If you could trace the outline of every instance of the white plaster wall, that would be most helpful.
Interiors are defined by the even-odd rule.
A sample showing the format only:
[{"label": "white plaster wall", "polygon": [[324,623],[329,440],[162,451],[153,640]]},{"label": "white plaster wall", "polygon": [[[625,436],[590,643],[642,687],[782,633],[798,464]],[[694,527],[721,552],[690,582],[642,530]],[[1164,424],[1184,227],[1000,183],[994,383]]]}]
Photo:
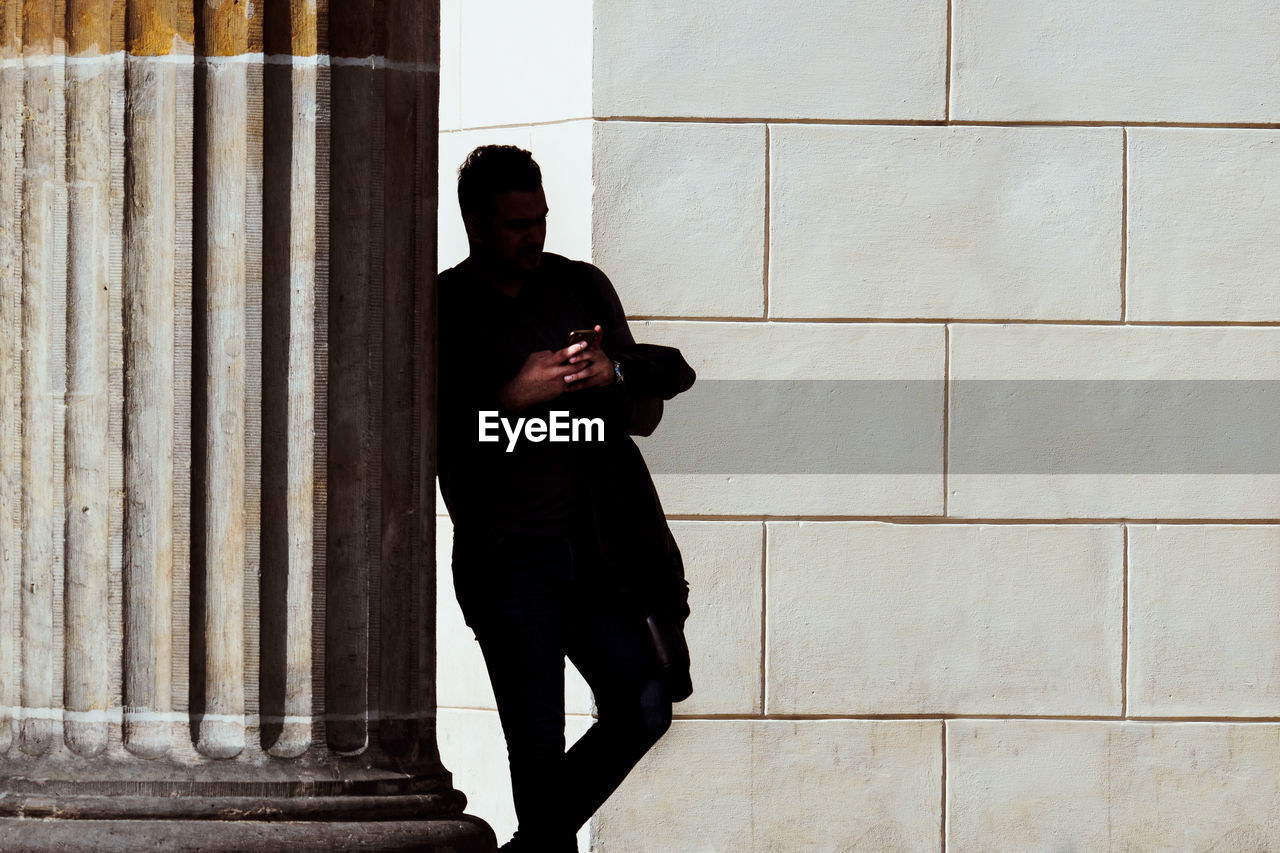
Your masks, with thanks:
[{"label": "white plaster wall", "polygon": [[544,0],[535,4],[518,0],[442,0],[442,94],[441,129],[505,126],[591,117],[591,33],[592,17],[590,0]]},{"label": "white plaster wall", "polygon": [[[546,48],[498,29],[488,42],[455,13],[454,53],[445,55],[441,148],[453,158],[490,133],[529,144],[547,171],[554,241],[567,253],[595,259],[616,283],[639,339],[679,346],[704,381],[923,379],[947,383],[936,417],[918,428],[940,448],[936,471],[886,474],[665,474],[655,478],[691,577],[695,696],[677,707],[677,723],[591,823],[592,851],[993,850],[1280,850],[1276,756],[1280,466],[1236,473],[954,471],[958,383],[981,381],[1270,381],[1280,374],[1280,145],[1280,1],[1250,0],[1064,4],[1047,0],[600,1],[573,7],[581,43],[564,53],[586,71],[587,106],[574,86],[551,108],[543,96],[447,84],[486,45],[537,58]],[[493,723],[453,737],[452,769],[494,747]],[[442,192],[442,267],[466,253],[448,191]],[[441,700],[481,689],[442,664]],[[477,760],[486,794],[507,785],[500,766]],[[572,222],[562,228],[557,199],[570,198]]]}]

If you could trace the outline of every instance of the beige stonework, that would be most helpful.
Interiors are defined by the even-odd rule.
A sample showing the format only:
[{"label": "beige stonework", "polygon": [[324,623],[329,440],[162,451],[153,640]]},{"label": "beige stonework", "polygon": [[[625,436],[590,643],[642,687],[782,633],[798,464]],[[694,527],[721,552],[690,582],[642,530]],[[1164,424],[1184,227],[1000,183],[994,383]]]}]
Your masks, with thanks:
[{"label": "beige stonework", "polygon": [[679,720],[598,814],[591,849],[597,853],[720,853],[727,850],[758,851],[847,851],[875,853],[940,850],[941,729],[939,721],[787,720]]},{"label": "beige stonework", "polygon": [[1134,128],[1129,133],[1130,204],[1127,264],[1127,317],[1140,321],[1275,321],[1280,315],[1280,289],[1275,287],[1280,258],[1272,244],[1280,214],[1280,132],[1248,130]]},{"label": "beige stonework", "polygon": [[1274,525],[1129,525],[1129,605],[1128,704],[1132,715],[1163,717],[1280,717],[1280,637],[1275,624],[1280,609],[1280,532]]},{"label": "beige stonework", "polygon": [[754,715],[763,712],[761,679],[763,527],[759,522],[672,522],[672,531],[681,550],[690,589],[690,614],[686,630],[692,662],[691,675],[696,690],[689,699],[674,706],[674,712],[682,717],[712,714]]},{"label": "beige stonework", "polygon": [[682,316],[761,317],[764,311],[765,129],[762,125],[640,122],[596,122],[592,144],[595,193],[592,206],[593,260],[609,273],[629,314],[640,316]]},{"label": "beige stonework", "polygon": [[1122,535],[1118,526],[888,524],[877,522],[771,522],[767,525],[766,710],[769,714],[876,715],[885,714],[1019,715],[1034,714],[1094,715],[1119,713],[1123,586]]},{"label": "beige stonework", "polygon": [[1028,720],[956,720],[947,722],[947,849],[952,851],[1127,850],[1270,851],[1280,835],[1280,809],[1274,768],[1280,757],[1280,728],[1273,724],[1173,723]]},{"label": "beige stonework", "polygon": [[1120,230],[1122,211],[1122,134],[1115,128],[1024,129],[989,127],[853,127],[786,125],[770,128],[769,303],[771,316],[807,318],[1009,318],[1051,320],[1111,320],[1120,315]]},{"label": "beige stonework", "polygon": [[951,117],[964,120],[1060,122],[1068,121],[1226,123],[1274,121],[1280,101],[1280,70],[1269,58],[1280,33],[1280,22],[1273,0],[1191,0],[1172,4],[1151,0],[1118,4],[1097,0],[1066,5],[1049,0],[958,0],[953,7]]},{"label": "beige stonework", "polygon": [[[943,368],[943,330],[937,326],[921,325],[649,321],[631,324],[637,339],[681,348],[702,380],[942,380]],[[681,515],[934,515],[942,513],[941,420],[921,427],[938,448],[937,472],[879,473],[769,474],[655,473],[655,480],[666,512]],[[706,435],[733,428],[733,424],[716,421],[699,426]],[[778,442],[787,441],[786,424],[778,424]],[[688,403],[679,397],[667,404],[672,409]],[[737,416],[750,418],[750,411]]]},{"label": "beige stonework", "polygon": [[945,4],[920,0],[889,4],[868,0],[818,0],[801,6],[776,0],[706,0],[698,3],[664,0],[640,5],[596,1],[593,63],[593,108],[597,116],[732,117],[823,119],[941,119],[944,113],[947,22]]},{"label": "beige stonework", "polygon": [[[1135,380],[1269,380],[1280,372],[1280,337],[1273,328],[958,324],[951,327],[950,379],[955,380]],[[1273,473],[1196,473],[1143,470],[1108,473],[1040,473],[1030,472],[948,474],[948,513],[961,518],[1159,518],[1264,519],[1273,517],[1280,497],[1280,475]],[[1052,433],[1050,424],[1046,439],[1070,445],[1098,440],[1098,436]]]},{"label": "beige stonework", "polygon": [[[510,141],[531,148],[545,169],[551,211],[549,249],[599,263],[617,284],[638,340],[680,347],[700,382],[669,403],[657,436],[639,440],[687,561],[695,690],[670,731],[593,821],[591,851],[996,850],[1276,850],[1277,591],[1275,525],[1280,489],[1270,435],[1280,354],[1276,250],[1280,10],[1273,0],[1061,4],[1045,0],[648,2],[561,0],[533,13],[512,2],[445,0],[442,63],[441,267],[467,252],[451,193],[456,162],[475,144]],[[927,449],[910,470],[759,472],[793,445],[803,408],[712,415],[699,395],[721,381],[938,382],[938,404],[899,428]],[[710,457],[738,425],[769,426],[737,471],[662,470],[664,440]],[[464,764],[470,748],[499,786],[498,731],[491,711],[441,736]],[[1121,408],[1090,409],[1051,393],[1085,383],[1150,383]],[[474,655],[443,656],[441,696],[481,697]],[[1195,417],[1157,408],[1208,389],[1242,389]],[[891,431],[865,406],[831,434],[843,442]],[[1013,397],[1029,388],[1050,392],[1042,406],[1016,410]],[[977,466],[966,440],[1003,436]],[[973,408],[966,394],[985,387],[1010,395]],[[548,87],[585,62],[584,77]]]},{"label": "beige stonework", "polygon": [[695,322],[657,320],[631,324],[637,339],[681,348],[700,379],[733,380],[780,380],[816,378],[815,364],[821,359],[821,378],[840,380],[918,380],[941,379],[943,367],[943,329],[933,324],[870,324]]}]

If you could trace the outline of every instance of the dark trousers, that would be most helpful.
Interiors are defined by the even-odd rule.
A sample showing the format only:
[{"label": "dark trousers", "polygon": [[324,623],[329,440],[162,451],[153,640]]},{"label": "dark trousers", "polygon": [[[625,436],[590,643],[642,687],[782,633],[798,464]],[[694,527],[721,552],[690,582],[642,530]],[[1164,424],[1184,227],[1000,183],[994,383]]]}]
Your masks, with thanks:
[{"label": "dark trousers", "polygon": [[[655,670],[643,623],[628,613],[610,587],[592,547],[582,537],[472,534],[455,532],[453,571],[459,605],[481,648],[490,677],[507,746],[520,839],[531,849],[551,853],[577,850],[575,833],[613,792],[636,763],[671,725],[671,701]],[[566,654],[587,681],[595,699],[597,720],[571,748],[565,753],[564,661]]]}]

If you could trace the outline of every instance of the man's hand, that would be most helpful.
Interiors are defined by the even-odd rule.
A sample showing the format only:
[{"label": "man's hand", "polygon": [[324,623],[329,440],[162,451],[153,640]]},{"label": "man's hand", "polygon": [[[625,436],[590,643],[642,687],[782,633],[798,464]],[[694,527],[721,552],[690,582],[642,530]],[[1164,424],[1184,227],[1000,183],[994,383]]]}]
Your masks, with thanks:
[{"label": "man's hand", "polygon": [[569,362],[576,370],[563,378],[568,385],[568,390],[573,391],[610,385],[616,381],[613,363],[603,351],[602,346],[603,334],[600,326],[596,324],[595,329],[597,333],[595,340],[588,348],[570,357]]},{"label": "man's hand", "polygon": [[533,405],[554,399],[566,390],[568,383],[565,379],[581,369],[570,361],[588,346],[584,340],[557,351],[546,350],[534,352],[529,355],[519,371],[499,392],[498,397],[501,404],[509,410],[519,412]]}]

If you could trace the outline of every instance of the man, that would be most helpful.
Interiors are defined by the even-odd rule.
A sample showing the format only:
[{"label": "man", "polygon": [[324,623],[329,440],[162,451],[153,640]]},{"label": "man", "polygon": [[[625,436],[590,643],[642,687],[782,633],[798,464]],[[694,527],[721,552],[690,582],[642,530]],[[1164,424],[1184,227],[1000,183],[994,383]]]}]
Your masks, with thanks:
[{"label": "man", "polygon": [[[614,288],[598,268],[543,251],[548,210],[538,167],[529,152],[510,146],[484,146],[472,152],[459,170],[458,195],[470,247],[469,258],[439,276],[439,469],[442,493],[454,524],[453,572],[458,603],[483,652],[506,738],[519,831],[502,851],[576,852],[576,833],[670,725],[672,703],[689,695],[688,656],[681,629],[689,611],[682,562],[641,455],[629,435],[651,433],[661,414],[661,402],[691,387],[695,373],[674,348],[635,344]],[[598,720],[566,754],[564,736],[564,659],[567,654],[593,690]]]}]

